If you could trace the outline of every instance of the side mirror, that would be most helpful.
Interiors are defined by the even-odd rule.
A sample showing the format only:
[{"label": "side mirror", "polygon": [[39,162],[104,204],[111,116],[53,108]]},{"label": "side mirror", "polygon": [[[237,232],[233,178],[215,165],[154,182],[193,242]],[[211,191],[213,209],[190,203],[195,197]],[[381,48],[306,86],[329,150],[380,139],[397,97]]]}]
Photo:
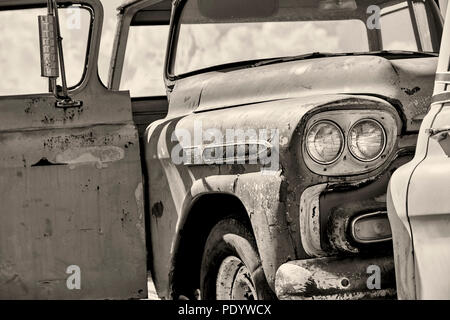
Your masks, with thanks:
[{"label": "side mirror", "polygon": [[55,16],[51,15],[44,16],[38,16],[39,26],[40,47],[41,67],[41,76],[56,80],[59,76],[58,50],[58,46],[57,42],[58,40],[57,33],[56,20]]},{"label": "side mirror", "polygon": [[[73,100],[68,94],[64,62],[64,58],[62,44],[62,38],[60,34],[59,24],[58,9],[56,0],[48,0],[48,14],[44,16],[38,16],[40,45],[41,69],[41,76],[49,78],[49,87],[57,99],[56,107],[63,108],[81,107],[83,102]],[[57,84],[60,69],[61,71],[62,89]],[[61,95],[59,91],[63,91]]]}]

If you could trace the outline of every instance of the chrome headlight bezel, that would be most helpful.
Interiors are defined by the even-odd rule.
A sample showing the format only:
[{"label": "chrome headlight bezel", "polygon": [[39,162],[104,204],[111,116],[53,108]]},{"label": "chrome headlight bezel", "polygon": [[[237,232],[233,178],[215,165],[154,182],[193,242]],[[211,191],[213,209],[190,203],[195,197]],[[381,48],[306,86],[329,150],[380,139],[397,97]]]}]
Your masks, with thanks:
[{"label": "chrome headlight bezel", "polygon": [[[353,108],[350,104],[348,108],[343,107],[334,109],[327,108],[322,109],[316,109],[306,122],[304,129],[303,127],[304,137],[302,142],[303,158],[308,169],[317,174],[324,176],[354,176],[367,173],[377,169],[392,155],[397,142],[397,137],[400,133],[401,121],[395,108],[383,101],[382,103],[368,100],[367,105],[359,105]],[[321,121],[330,121],[336,124],[343,132],[345,145],[343,151],[337,159],[331,163],[325,164],[321,164],[314,160],[308,152],[307,147],[307,134],[312,126]],[[369,119],[376,122],[383,128],[385,145],[382,151],[374,158],[369,161],[363,161],[354,156],[350,151],[348,145],[349,144],[348,137],[351,129],[360,122]]]}]

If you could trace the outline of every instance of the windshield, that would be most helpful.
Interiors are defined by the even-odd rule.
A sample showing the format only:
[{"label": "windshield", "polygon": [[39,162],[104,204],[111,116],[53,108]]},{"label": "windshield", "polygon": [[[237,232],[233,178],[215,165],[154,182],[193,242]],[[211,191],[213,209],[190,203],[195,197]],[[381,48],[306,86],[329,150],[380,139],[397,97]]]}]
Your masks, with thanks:
[{"label": "windshield", "polygon": [[187,0],[182,10],[177,31],[177,43],[171,73],[175,75],[183,74],[215,66],[246,61],[295,56],[316,52],[331,54],[374,52],[384,50],[396,50],[422,52],[439,52],[439,28],[436,14],[432,9],[431,1],[422,0],[412,1],[346,0]]}]

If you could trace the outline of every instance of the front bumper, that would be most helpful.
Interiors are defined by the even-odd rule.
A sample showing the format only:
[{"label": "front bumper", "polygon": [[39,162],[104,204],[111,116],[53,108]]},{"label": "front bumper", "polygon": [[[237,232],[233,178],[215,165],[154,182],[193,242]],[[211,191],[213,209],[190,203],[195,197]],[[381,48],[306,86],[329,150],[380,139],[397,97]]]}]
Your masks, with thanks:
[{"label": "front bumper", "polygon": [[394,262],[392,257],[365,258],[360,257],[342,258],[332,257],[302,260],[292,261],[281,265],[276,274],[275,288],[277,297],[282,300],[327,299],[387,299],[396,298]]}]

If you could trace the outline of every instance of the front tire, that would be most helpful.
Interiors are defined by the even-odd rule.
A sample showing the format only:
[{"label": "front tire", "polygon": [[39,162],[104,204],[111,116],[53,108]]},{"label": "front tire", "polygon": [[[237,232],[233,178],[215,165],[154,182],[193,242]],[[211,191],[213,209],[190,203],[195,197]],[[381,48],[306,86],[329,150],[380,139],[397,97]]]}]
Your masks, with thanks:
[{"label": "front tire", "polygon": [[263,270],[254,237],[247,227],[241,222],[234,218],[227,218],[217,223],[212,229],[207,239],[202,259],[200,279],[200,287],[202,299],[207,300],[266,300],[273,299],[273,293],[267,283]]}]

